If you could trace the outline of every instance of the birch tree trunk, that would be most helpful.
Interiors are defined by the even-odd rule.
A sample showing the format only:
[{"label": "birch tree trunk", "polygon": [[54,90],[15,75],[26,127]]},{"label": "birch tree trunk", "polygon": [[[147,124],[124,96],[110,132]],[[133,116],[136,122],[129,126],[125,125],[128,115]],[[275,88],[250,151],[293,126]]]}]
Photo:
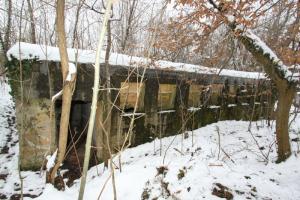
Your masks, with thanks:
[{"label": "birch tree trunk", "polygon": [[110,167],[112,176],[112,182],[113,188],[114,200],[117,200],[115,177],[114,168],[112,159],[112,152],[110,144],[111,130],[112,109],[111,101],[111,79],[109,65],[109,61],[111,46],[112,41],[111,36],[111,20],[108,20],[107,27],[107,45],[105,59],[105,71],[107,92],[106,93],[106,117],[105,126],[107,131],[106,134],[106,140],[107,144],[106,145],[109,152],[110,163]]},{"label": "birch tree trunk", "polygon": [[103,153],[104,156],[103,159],[105,166],[108,166],[108,161],[111,157],[111,154],[109,145],[110,141],[111,125],[111,114],[112,110],[111,101],[111,89],[110,91],[111,85],[110,74],[109,63],[109,59],[111,47],[111,21],[109,20],[107,24],[107,45],[105,57],[105,74],[106,84],[105,82],[106,92],[102,95],[104,96],[103,101],[103,105],[104,109],[103,118],[104,119],[103,123],[105,130],[106,131],[102,131],[104,144]]},{"label": "birch tree trunk", "polygon": [[94,126],[96,110],[97,109],[98,93],[99,89],[100,67],[100,55],[103,44],[104,39],[107,27],[107,24],[112,6],[113,0],[108,0],[108,2],[105,13],[103,21],[100,35],[96,54],[94,79],[93,94],[92,101],[91,110],[88,129],[86,142],[85,149],[85,153],[83,169],[81,181],[79,194],[78,199],[81,200],[83,199],[84,192],[85,188],[87,172],[89,163],[90,155],[90,151]]}]

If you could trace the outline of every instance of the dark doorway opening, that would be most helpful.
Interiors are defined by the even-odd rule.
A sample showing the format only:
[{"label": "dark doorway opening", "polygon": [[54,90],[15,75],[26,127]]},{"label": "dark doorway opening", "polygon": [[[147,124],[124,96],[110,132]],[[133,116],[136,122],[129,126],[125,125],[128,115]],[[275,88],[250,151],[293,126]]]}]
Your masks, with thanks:
[{"label": "dark doorway opening", "polygon": [[[85,150],[85,146],[88,126],[89,116],[90,114],[91,102],[77,101],[72,101],[70,116],[67,146],[65,159],[61,168],[67,170],[63,175],[63,177],[68,179],[67,183],[68,187],[72,185],[74,180],[80,178],[83,166]],[[55,108],[57,131],[57,139],[59,132],[62,101],[58,100],[55,104]],[[89,167],[96,165],[98,163],[95,156],[96,154],[95,149],[91,148],[91,156],[90,160]]]}]

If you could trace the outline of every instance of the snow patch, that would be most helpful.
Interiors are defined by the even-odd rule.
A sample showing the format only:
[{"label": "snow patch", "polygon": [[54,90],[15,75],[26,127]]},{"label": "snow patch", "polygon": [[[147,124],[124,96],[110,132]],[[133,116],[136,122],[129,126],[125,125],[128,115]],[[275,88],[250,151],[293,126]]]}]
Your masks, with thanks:
[{"label": "snow patch", "polygon": [[57,154],[58,149],[56,149],[56,150],[52,155],[48,155],[47,158],[47,163],[46,167],[48,172],[54,167]]},{"label": "snow patch", "polygon": [[68,76],[67,74],[66,81],[71,81],[73,73],[74,74],[75,74],[77,70],[75,64],[71,63],[69,63]]},{"label": "snow patch", "polygon": [[[0,152],[0,176],[1,174],[0,183],[0,196],[4,199],[14,199],[10,196],[20,193],[20,183],[18,167],[19,145],[19,134],[16,127],[15,119],[15,107],[13,99],[11,95],[9,94],[11,90],[10,86],[5,82],[1,82],[0,85]],[[45,175],[38,172],[28,171],[22,171],[21,175],[23,178],[23,190],[24,194],[39,195],[43,190],[45,179]]]},{"label": "snow patch", "polygon": [[187,109],[189,112],[194,112],[202,109],[200,108],[202,107],[191,107]]},{"label": "snow patch", "polygon": [[228,15],[227,18],[230,23],[233,23],[235,21],[235,17],[232,15]]},{"label": "snow patch", "polygon": [[255,34],[250,30],[248,30],[244,32],[245,36],[251,39],[254,43],[256,47],[256,48],[260,48],[263,52],[263,54],[269,56],[272,61],[277,64],[278,67],[277,68],[283,73],[284,77],[288,80],[295,81],[300,81],[294,75],[288,68],[287,66],[283,64],[283,63],[277,56],[268,46],[265,42],[264,42]]},{"label": "snow patch", "polygon": [[221,107],[219,106],[213,105],[208,107],[211,109],[216,109]]},{"label": "snow patch", "polygon": [[162,110],[164,111],[159,111],[158,114],[170,113],[177,112],[174,110]]},{"label": "snow patch", "polygon": [[[300,179],[299,167],[300,161],[299,156],[293,154],[285,163],[275,164],[276,156],[276,147],[272,145],[275,140],[274,127],[262,126],[266,121],[258,121],[259,129],[254,125],[251,130],[253,135],[259,143],[259,147],[248,131],[249,122],[241,121],[222,121],[188,132],[185,140],[181,135],[164,138],[132,148],[125,150],[122,154],[122,172],[116,169],[115,173],[118,199],[130,200],[141,199],[142,194],[149,195],[151,199],[158,197],[158,199],[186,199],[191,200],[202,199],[219,199],[212,195],[212,188],[215,183],[220,183],[231,189],[235,199],[300,199],[300,193],[299,189]],[[111,175],[110,169],[98,174],[104,166],[102,164],[89,169],[84,199],[97,199],[101,189]],[[79,183],[78,181],[71,187],[62,192],[58,191],[51,185],[47,185],[42,195],[36,199],[42,200],[55,198],[56,200],[77,199]],[[113,199],[112,185],[109,179],[100,199]],[[291,126],[292,130],[298,130],[300,126],[299,115],[296,120]],[[168,167],[164,175],[159,175],[157,169],[163,166]],[[162,182],[169,184],[164,185],[171,195],[162,192]],[[161,157],[158,153],[160,141],[163,153]],[[292,142],[293,153],[297,148],[297,142]],[[268,156],[269,162],[265,161],[261,152]],[[300,137],[292,131],[291,138]],[[115,158],[115,163],[118,163],[118,158]],[[218,142],[219,138],[221,142],[219,147]],[[215,130],[218,126],[219,133]],[[223,151],[218,151],[220,146]]]},{"label": "snow patch", "polygon": [[238,105],[235,104],[228,104],[228,107],[234,107]]},{"label": "snow patch", "polygon": [[137,116],[142,116],[146,114],[144,113],[125,113],[121,114],[122,117],[126,117]]},{"label": "snow patch", "polygon": [[59,92],[52,96],[51,101],[54,102],[58,97],[62,95],[63,91],[64,90],[60,90]]}]

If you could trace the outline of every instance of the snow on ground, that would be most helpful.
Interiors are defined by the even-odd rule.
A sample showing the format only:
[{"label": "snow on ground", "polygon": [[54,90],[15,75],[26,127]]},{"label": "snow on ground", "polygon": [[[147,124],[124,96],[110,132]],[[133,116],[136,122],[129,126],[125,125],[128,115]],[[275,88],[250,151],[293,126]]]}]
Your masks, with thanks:
[{"label": "snow on ground", "polygon": [[[269,128],[264,121],[252,122],[251,134],[248,130],[249,122],[241,121],[221,121],[188,133],[184,139],[183,135],[172,136],[141,145],[124,151],[121,156],[122,172],[116,169],[116,183],[118,199],[125,200],[152,199],[180,199],[185,200],[212,199],[220,199],[212,194],[213,187],[219,183],[229,188],[235,199],[259,199],[263,200],[272,199],[300,199],[300,160],[299,156],[300,118],[299,115],[292,124],[290,132],[293,154],[285,163],[275,164],[276,157],[274,127],[274,121]],[[48,199],[63,200],[70,200],[77,199],[80,180],[76,180],[74,185],[64,191],[58,191],[49,184],[44,184],[45,177],[33,172],[21,172],[25,178],[25,193],[36,194],[43,192],[37,199],[44,200]],[[104,185],[106,185],[100,199],[113,199],[112,187],[109,170],[103,170],[103,165],[101,164],[89,169],[84,199],[92,200],[97,199]],[[18,183],[17,162],[17,145],[9,148],[9,154],[16,153],[10,158],[6,158],[4,154],[0,154],[0,166],[1,174],[5,173],[9,174],[5,182],[1,180],[0,193],[11,194],[18,193],[18,187],[14,183]],[[12,116],[13,104],[7,93],[8,89],[5,86],[6,90],[5,94],[0,95],[0,113],[1,147],[5,146],[7,137],[12,129],[13,137],[12,141],[16,142],[17,138],[15,128],[8,125],[7,120]],[[116,166],[119,166],[118,157],[114,161]],[[162,151],[158,148],[162,142]],[[28,197],[24,199],[32,199]]]},{"label": "snow on ground", "polygon": [[[18,160],[19,150],[18,135],[16,129],[15,118],[15,114],[14,103],[10,94],[10,87],[6,83],[0,82],[0,199],[9,199],[9,197],[14,196],[16,199],[19,195],[21,186],[18,171]],[[41,177],[39,172],[31,172],[27,171],[22,173],[22,177],[24,178],[24,196],[35,196],[39,195],[42,191],[44,187],[44,178]]]},{"label": "snow on ground", "polygon": [[[263,122],[254,123],[252,130],[255,141],[247,130],[249,123],[241,121],[224,121],[210,125],[189,133],[188,139],[182,139],[181,135],[166,138],[162,139],[163,147],[163,155],[159,156],[159,140],[126,150],[122,155],[122,173],[117,170],[116,180],[118,199],[132,200],[141,198],[143,192],[147,197],[147,190],[150,198],[167,199],[220,199],[211,194],[214,183],[220,183],[231,189],[235,199],[300,199],[300,160],[295,152],[299,144],[292,141],[293,155],[287,162],[280,164],[275,164],[276,156],[274,141],[275,140],[274,129],[266,127]],[[102,173],[103,165],[90,169],[85,195],[85,199],[96,199],[111,173],[107,170]],[[47,199],[52,196],[57,199],[76,199],[79,187],[79,180],[70,188],[61,193],[48,184],[43,194],[37,199]],[[113,199],[110,179],[100,199]],[[300,124],[293,124],[293,130],[291,134],[291,138],[299,137]],[[157,169],[162,166],[167,168],[165,176],[159,175]],[[219,129],[221,149],[219,154],[218,137],[217,131]],[[167,189],[170,194],[162,189],[162,183],[167,183]],[[192,147],[192,138],[195,142]],[[163,158],[166,151],[166,159]],[[169,145],[169,150],[165,151]],[[100,172],[99,177],[96,172]],[[255,140],[259,143],[258,147]]]}]

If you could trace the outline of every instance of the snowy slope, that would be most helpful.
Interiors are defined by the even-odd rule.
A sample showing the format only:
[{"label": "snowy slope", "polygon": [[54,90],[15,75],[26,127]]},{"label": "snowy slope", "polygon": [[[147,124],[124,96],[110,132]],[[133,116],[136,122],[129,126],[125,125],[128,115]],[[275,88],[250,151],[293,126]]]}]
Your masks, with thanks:
[{"label": "snowy slope", "polygon": [[[263,121],[253,124],[252,131],[253,136],[247,131],[249,123],[241,121],[224,121],[210,125],[189,133],[189,138],[182,140],[182,135],[162,139],[163,151],[167,158],[159,155],[159,140],[126,150],[122,155],[122,172],[117,171],[116,179],[118,199],[127,200],[141,199],[142,193],[149,194],[149,198],[195,200],[204,198],[209,199],[220,199],[211,194],[214,183],[220,183],[231,189],[235,199],[300,199],[300,157],[296,152],[299,147],[297,142],[291,142],[293,149],[293,155],[285,163],[275,164],[276,157],[274,128],[268,128]],[[110,174],[108,170],[102,172],[104,166],[100,165],[90,170],[84,199],[96,199]],[[39,199],[76,199],[79,187],[79,181],[72,187],[63,192],[59,192],[48,184]],[[110,179],[100,199],[113,199],[111,181]],[[297,123],[293,123],[291,134],[292,139],[299,137],[300,127],[300,120],[298,116]],[[163,166],[167,168],[166,175],[157,175],[157,168]],[[218,138],[217,129],[219,128],[221,149],[219,154]],[[170,194],[162,189],[162,183],[168,183],[167,188]],[[179,180],[179,175],[184,176]],[[195,144],[192,145],[192,138]],[[169,150],[165,151],[169,145]]]},{"label": "snowy slope", "polygon": [[[9,197],[14,196],[16,199],[19,195],[21,186],[18,171],[18,159],[19,151],[18,134],[16,130],[15,118],[15,114],[14,103],[10,94],[10,87],[6,83],[0,82],[0,199],[9,199]],[[22,172],[22,176],[24,179],[24,196],[35,196],[39,195],[42,191],[44,187],[44,179],[41,177],[39,172]]]},{"label": "snowy slope", "polygon": [[[274,127],[276,123],[271,122],[271,127],[267,127],[266,121],[252,122],[252,134],[247,131],[249,122],[239,121],[224,121],[213,124],[188,133],[188,138],[182,140],[182,135],[173,136],[128,149],[122,153],[122,173],[116,168],[116,182],[118,199],[125,200],[135,200],[142,199],[142,195],[148,198],[193,200],[204,199],[220,199],[211,194],[215,184],[219,183],[229,188],[235,199],[278,199],[289,200],[300,199],[300,173],[299,142],[295,140],[300,137],[300,117],[297,117],[290,130],[293,155],[285,163],[275,164],[276,157]],[[2,84],[0,98],[0,147],[9,146],[8,152],[0,155],[0,174],[7,174],[6,180],[0,180],[0,194],[6,195],[7,199],[12,195],[18,195],[20,187],[17,168],[18,138],[13,122],[14,113],[12,100],[8,94],[9,88]],[[44,200],[52,199],[59,200],[72,200],[77,199],[79,187],[79,179],[71,188],[67,188],[64,192],[58,191],[50,185],[45,185],[44,172],[21,172],[24,178],[24,194],[28,200],[30,195],[37,195],[43,192],[37,199]],[[101,164],[89,170],[85,195],[85,199],[90,200],[97,199],[106,181],[108,181],[100,199],[113,199],[110,172],[106,168],[103,172],[103,165]],[[166,168],[164,175],[158,173],[157,168]],[[160,141],[163,146],[160,156]],[[218,144],[219,139],[218,131],[220,135],[220,149]],[[114,163],[119,166],[117,157]],[[13,138],[8,141],[9,134]]]}]

